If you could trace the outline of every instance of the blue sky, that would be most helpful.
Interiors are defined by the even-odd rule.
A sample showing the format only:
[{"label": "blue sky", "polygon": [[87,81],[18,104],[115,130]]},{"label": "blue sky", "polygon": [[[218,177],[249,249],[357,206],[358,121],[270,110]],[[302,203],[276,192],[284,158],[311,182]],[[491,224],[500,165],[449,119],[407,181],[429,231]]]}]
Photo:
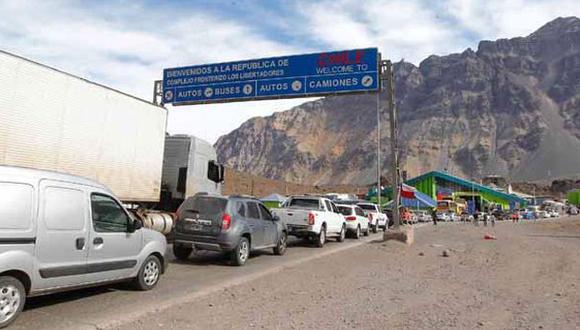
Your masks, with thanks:
[{"label": "blue sky", "polygon": [[[580,16],[580,0],[436,0],[317,0],[254,0],[142,1],[0,0],[0,49],[11,52],[150,100],[153,81],[161,78],[162,68],[311,52],[377,46],[383,54],[396,61],[403,59],[418,65],[422,59],[432,54],[444,55],[469,48],[476,49],[478,41],[527,35],[557,16]],[[251,102],[169,108],[168,132],[192,134],[213,142],[220,136],[236,128],[249,118],[288,109],[305,101],[290,100]]]}]

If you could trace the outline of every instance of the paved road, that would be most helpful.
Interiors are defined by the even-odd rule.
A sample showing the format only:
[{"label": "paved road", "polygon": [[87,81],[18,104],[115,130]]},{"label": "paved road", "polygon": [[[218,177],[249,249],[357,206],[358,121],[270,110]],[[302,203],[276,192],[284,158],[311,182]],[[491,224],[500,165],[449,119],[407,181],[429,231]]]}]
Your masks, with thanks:
[{"label": "paved road", "polygon": [[252,257],[244,267],[229,266],[223,256],[213,253],[206,253],[186,263],[171,260],[168,272],[162,278],[156,289],[148,292],[138,292],[125,285],[119,285],[88,289],[34,298],[30,298],[21,316],[10,329],[91,329],[112,327],[154,313],[159,309],[168,308],[176,304],[190,301],[200,296],[280,271],[287,267],[329,254],[354,247],[382,236],[382,232],[360,240],[347,239],[344,243],[336,243],[333,239],[322,249],[314,248],[304,241],[292,240],[285,256],[275,256],[269,251],[259,253]]},{"label": "paved road", "polygon": [[[580,257],[580,218],[576,217],[557,220],[528,221],[519,223],[499,222],[494,228],[461,223],[427,226],[416,231],[416,243],[410,247],[394,241],[365,244],[263,276],[260,280],[233,286],[150,315],[121,326],[117,330],[198,329],[493,329],[580,329]],[[483,239],[486,234],[496,235],[496,240]],[[448,257],[442,255],[446,249]]]}]

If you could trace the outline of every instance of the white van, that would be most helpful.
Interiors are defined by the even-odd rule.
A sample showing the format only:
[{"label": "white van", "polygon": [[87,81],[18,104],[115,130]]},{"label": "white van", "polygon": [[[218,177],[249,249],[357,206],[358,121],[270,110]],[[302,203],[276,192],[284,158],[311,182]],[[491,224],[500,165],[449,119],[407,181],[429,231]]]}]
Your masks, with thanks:
[{"label": "white van", "polygon": [[165,262],[166,240],[160,233],[143,228],[141,221],[133,218],[109,189],[98,183],[84,178],[58,173],[18,167],[0,166],[0,327],[4,327],[14,321],[23,308],[26,297],[125,280],[132,280],[138,289],[151,290],[157,283],[166,266]]}]

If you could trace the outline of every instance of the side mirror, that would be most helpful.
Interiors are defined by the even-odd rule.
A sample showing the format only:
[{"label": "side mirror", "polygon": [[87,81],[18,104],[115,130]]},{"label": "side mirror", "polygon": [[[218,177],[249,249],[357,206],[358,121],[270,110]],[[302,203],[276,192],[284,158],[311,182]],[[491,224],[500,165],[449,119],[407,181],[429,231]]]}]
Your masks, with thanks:
[{"label": "side mirror", "polygon": [[142,228],[143,228],[143,223],[138,219],[133,219],[133,221],[128,224],[128,230],[131,234],[132,233]]},{"label": "side mirror", "polygon": [[272,217],[273,221],[280,221],[280,217],[277,215],[273,215]]}]

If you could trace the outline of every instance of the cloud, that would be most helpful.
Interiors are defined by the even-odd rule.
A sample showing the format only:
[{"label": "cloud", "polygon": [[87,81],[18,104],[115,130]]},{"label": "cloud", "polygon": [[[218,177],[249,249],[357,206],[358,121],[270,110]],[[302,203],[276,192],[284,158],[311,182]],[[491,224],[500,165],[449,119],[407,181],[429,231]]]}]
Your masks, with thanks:
[{"label": "cloud", "polygon": [[509,38],[519,36],[527,36],[543,25],[559,16],[580,16],[580,8],[578,0],[490,0],[486,1],[464,0],[447,0],[445,8],[456,21],[458,29],[468,30],[479,39],[494,40],[500,38]]},{"label": "cloud", "polygon": [[[174,7],[151,8],[135,2],[93,4],[71,1],[0,1],[0,10],[3,14],[3,19],[0,23],[0,43],[3,49],[135,95],[148,100],[152,98],[153,81],[161,78],[163,68],[198,63],[207,63],[303,52],[305,48],[271,40],[261,35],[259,29],[207,13],[191,10],[175,14]],[[245,120],[254,116],[271,114],[273,110],[286,109],[305,101],[290,100],[263,103],[170,108],[168,132],[192,134],[213,142],[220,136],[236,128]]]},{"label": "cloud", "polygon": [[[154,81],[161,78],[162,68],[309,52],[378,46],[385,56],[395,61],[402,58],[416,64],[431,54],[443,55],[476,46],[479,40],[526,35],[558,16],[580,15],[578,0],[490,0],[486,1],[464,0],[387,0],[361,0],[231,1],[226,0],[204,1],[176,1],[154,2],[148,1],[0,0],[0,48],[135,95],[150,100]],[[249,118],[287,109],[305,100],[284,100],[170,108],[168,132],[193,134],[213,142],[220,136],[236,128]]]}]

